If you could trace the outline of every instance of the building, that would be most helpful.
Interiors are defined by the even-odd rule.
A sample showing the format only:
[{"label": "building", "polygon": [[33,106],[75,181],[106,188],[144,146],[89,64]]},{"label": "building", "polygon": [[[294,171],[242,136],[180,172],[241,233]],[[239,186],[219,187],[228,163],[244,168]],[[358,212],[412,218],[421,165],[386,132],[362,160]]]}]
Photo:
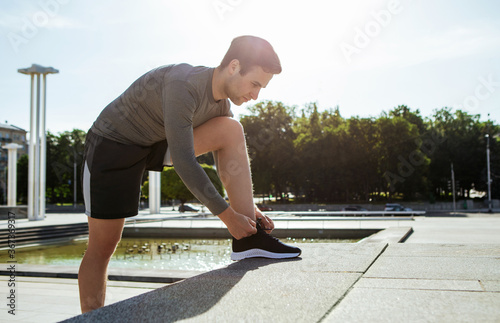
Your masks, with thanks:
[{"label": "building", "polygon": [[[24,148],[17,149],[18,158],[28,153],[27,131],[14,125],[10,125],[6,123],[0,125],[0,144],[2,147],[7,144],[11,143],[15,143],[20,145]],[[6,190],[7,186],[7,175],[8,153],[6,149],[0,149],[0,204],[4,204],[7,198],[7,194]]]},{"label": "building", "polygon": [[[18,150],[18,158],[28,153],[27,131],[23,129],[16,126],[7,124],[8,123],[2,124],[0,122],[0,145],[2,146],[9,143],[16,143],[24,147]],[[7,161],[7,152],[2,149],[0,152],[0,159],[3,163],[4,160]]]}]

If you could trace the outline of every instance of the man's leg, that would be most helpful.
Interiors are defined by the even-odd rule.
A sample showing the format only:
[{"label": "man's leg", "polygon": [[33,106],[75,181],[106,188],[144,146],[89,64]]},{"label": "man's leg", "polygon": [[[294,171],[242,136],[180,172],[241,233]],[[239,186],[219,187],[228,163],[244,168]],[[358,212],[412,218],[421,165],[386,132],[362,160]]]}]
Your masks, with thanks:
[{"label": "man's leg", "polygon": [[79,290],[80,294],[80,301],[82,313],[84,313],[98,308],[104,306],[107,276],[107,267],[110,259],[115,250],[117,245],[121,238],[123,228],[125,219],[99,219],[88,217],[89,233],[89,237],[88,246],[80,266],[78,277]]},{"label": "man's leg", "polygon": [[194,129],[194,144],[195,154],[198,156],[211,151],[217,151],[218,165],[218,171],[229,198],[231,206],[236,212],[243,214],[255,221],[255,212],[253,198],[253,189],[249,161],[243,129],[239,122],[229,117],[218,117],[210,120]]},{"label": "man's leg", "polygon": [[[232,208],[237,212],[245,215],[255,220],[256,216],[253,201],[253,191],[250,168],[243,129],[240,123],[230,118],[224,117],[218,117],[210,120],[194,129],[194,140],[195,154],[199,155],[211,151],[217,151],[218,169],[221,179],[227,191]],[[299,248],[286,245],[267,234],[258,224],[256,233],[239,240],[233,238],[231,260],[240,260],[253,257],[260,257],[280,259],[297,257],[302,253]]]}]

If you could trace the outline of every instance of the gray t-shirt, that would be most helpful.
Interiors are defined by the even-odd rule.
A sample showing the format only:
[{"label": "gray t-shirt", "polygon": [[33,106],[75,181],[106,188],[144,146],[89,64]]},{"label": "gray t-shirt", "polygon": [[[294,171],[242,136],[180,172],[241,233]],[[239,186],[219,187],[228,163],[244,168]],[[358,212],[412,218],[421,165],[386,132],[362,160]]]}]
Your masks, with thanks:
[{"label": "gray t-shirt", "polygon": [[228,205],[212,184],[208,177],[196,160],[193,143],[193,129],[214,117],[223,116],[233,116],[228,99],[215,101],[212,90],[212,79],[214,68],[198,66],[194,67],[188,64],[162,66],[145,74],[136,80],[127,90],[104,109],[94,123],[91,129],[96,134],[121,143],[148,146],[166,139],[173,163],[176,171],[185,184],[196,197],[214,214],[218,215],[226,209]]}]

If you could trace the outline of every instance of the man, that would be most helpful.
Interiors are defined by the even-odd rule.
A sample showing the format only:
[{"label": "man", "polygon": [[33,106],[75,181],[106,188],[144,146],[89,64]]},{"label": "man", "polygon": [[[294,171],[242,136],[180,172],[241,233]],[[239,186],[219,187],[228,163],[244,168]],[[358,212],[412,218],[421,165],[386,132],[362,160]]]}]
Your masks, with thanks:
[{"label": "man", "polygon": [[[89,238],[88,247],[81,264],[78,277],[82,312],[86,312],[104,305],[108,262],[121,238],[125,218],[137,215],[141,181],[145,170],[161,171],[165,165],[173,165],[182,180],[191,191],[210,211],[224,222],[233,238],[233,252],[231,258],[237,260],[253,257],[288,258],[300,256],[300,249],[283,244],[268,234],[275,228],[272,220],[260,212],[254,204],[250,169],[244,134],[241,124],[233,119],[228,99],[238,106],[250,100],[256,100],[261,89],[266,87],[274,75],[281,72],[280,61],[270,44],[261,38],[250,36],[241,36],[233,40],[229,49],[218,68],[196,67],[186,64],[163,66],[149,72],[137,79],[123,94],[108,105],[101,113],[87,134],[83,170],[83,190],[89,226]],[[197,161],[196,156],[212,151],[219,175],[229,197],[230,207],[217,191]]]}]

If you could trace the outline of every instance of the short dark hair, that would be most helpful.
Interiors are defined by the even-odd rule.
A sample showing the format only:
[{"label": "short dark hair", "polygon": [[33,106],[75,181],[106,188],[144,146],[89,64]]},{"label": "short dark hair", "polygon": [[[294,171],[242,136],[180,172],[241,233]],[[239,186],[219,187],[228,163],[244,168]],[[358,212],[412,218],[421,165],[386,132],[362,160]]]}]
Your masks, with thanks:
[{"label": "short dark hair", "polygon": [[279,74],[282,70],[279,58],[269,42],[261,38],[253,36],[239,36],[241,37],[234,38],[227,52],[219,66],[220,69],[225,69],[233,59],[237,59],[239,62],[241,67],[240,72],[241,75],[245,75],[253,66],[260,66],[266,73]]}]

